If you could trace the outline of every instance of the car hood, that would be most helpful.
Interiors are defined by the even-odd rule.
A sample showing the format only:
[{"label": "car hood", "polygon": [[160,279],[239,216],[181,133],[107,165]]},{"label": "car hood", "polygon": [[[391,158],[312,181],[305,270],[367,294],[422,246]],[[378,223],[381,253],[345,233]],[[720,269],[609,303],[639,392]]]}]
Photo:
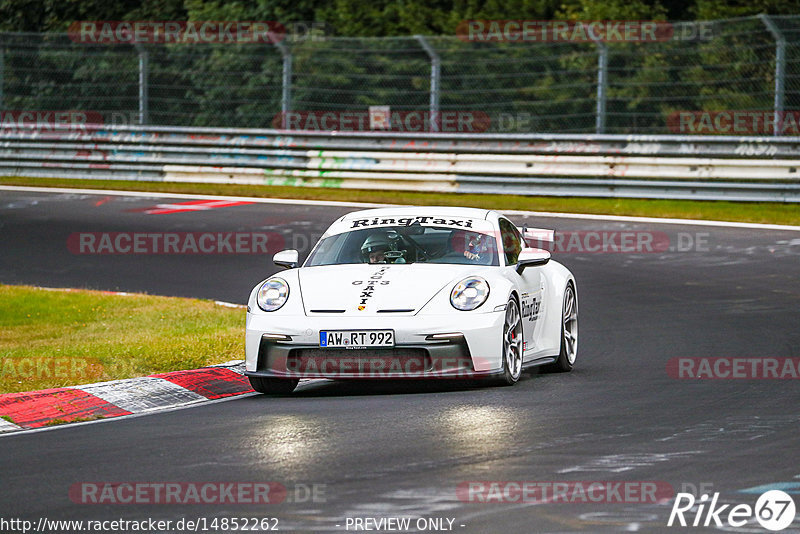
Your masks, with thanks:
[{"label": "car hood", "polygon": [[337,314],[357,314],[361,316],[390,314],[403,315],[414,315],[442,289],[451,285],[469,274],[473,270],[471,266],[417,263],[408,265],[398,264],[366,264],[306,267],[299,269],[299,280],[304,308],[306,315]]}]

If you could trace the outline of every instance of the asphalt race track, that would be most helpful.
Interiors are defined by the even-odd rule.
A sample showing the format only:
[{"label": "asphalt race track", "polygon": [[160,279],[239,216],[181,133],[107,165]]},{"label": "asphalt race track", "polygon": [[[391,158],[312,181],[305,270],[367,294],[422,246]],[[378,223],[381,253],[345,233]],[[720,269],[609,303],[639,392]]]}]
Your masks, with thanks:
[{"label": "asphalt race track", "polygon": [[[711,531],[703,528],[666,527],[673,501],[649,502],[609,497],[613,502],[513,502],[471,502],[456,490],[471,481],[594,481],[667,483],[676,491],[720,493],[719,503],[754,505],[760,491],[742,493],[749,488],[777,484],[797,497],[800,486],[800,381],[789,379],[677,379],[667,373],[668,360],[687,357],[772,358],[800,357],[800,232],[773,230],[552,218],[529,218],[529,225],[568,231],[640,231],[668,237],[670,249],[637,253],[587,253],[575,251],[553,255],[576,273],[580,303],[580,345],[577,368],[569,374],[528,373],[514,388],[491,388],[459,383],[413,383],[315,382],[301,386],[293,396],[284,398],[251,395],[189,409],[0,437],[0,509],[5,518],[91,519],[278,518],[279,531],[346,532],[347,518],[449,518],[456,533]],[[277,270],[265,254],[82,254],[69,247],[81,232],[268,232],[271,253],[279,244],[301,249],[301,258],[331,221],[353,207],[258,203],[180,212],[154,206],[188,201],[128,196],[0,191],[0,283],[79,287],[210,298],[244,304],[251,286]],[[70,487],[86,482],[278,482],[289,489],[289,500],[279,504],[77,504],[70,499]],[[745,528],[726,528],[732,532],[766,532],[752,519]],[[799,518],[784,532],[800,532]]]}]

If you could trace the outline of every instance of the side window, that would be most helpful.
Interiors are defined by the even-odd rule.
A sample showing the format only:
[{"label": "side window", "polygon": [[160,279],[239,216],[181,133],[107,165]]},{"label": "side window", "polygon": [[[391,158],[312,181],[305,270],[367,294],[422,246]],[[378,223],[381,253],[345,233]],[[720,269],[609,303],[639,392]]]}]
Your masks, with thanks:
[{"label": "side window", "polygon": [[523,247],[522,238],[515,226],[505,219],[501,219],[500,222],[501,238],[506,261],[506,265],[514,265],[517,263],[519,254]]}]

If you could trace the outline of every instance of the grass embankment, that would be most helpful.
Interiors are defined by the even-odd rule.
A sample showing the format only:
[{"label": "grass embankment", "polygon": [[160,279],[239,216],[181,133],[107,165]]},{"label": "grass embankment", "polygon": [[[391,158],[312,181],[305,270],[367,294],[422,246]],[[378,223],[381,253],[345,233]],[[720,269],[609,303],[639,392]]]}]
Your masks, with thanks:
[{"label": "grass embankment", "polygon": [[136,294],[125,296],[85,290],[48,290],[26,286],[0,285],[0,393],[26,391],[149,375],[155,373],[194,368],[244,358],[244,310],[219,306],[211,301]]},{"label": "grass embankment", "polygon": [[377,191],[284,186],[142,182],[107,180],[89,180],[12,177],[0,179],[0,184],[29,186],[127,190],[137,191],[257,197],[397,204],[466,206],[501,210],[519,210],[677,218],[795,225],[800,225],[800,206],[793,204],[712,201],[597,198],[542,197],[511,195]]}]

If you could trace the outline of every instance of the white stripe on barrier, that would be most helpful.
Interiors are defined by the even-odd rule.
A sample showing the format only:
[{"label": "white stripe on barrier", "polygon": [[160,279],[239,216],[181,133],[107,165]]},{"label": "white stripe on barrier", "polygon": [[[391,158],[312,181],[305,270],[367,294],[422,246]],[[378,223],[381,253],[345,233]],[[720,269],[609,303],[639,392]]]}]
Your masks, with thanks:
[{"label": "white stripe on barrier", "polygon": [[611,177],[694,179],[731,179],[762,180],[773,179],[798,180],[799,160],[696,158],[560,155],[514,155],[492,154],[405,152],[319,151],[309,153],[308,169],[336,169],[385,170],[409,172],[439,172],[502,175]]},{"label": "white stripe on barrier", "polygon": [[168,182],[213,183],[222,184],[296,186],[384,190],[412,190],[435,192],[455,192],[458,188],[456,176],[446,174],[412,174],[404,173],[331,170],[318,170],[310,167],[306,169],[270,169],[235,167],[209,167],[165,165],[163,169],[165,174],[163,181]]}]

